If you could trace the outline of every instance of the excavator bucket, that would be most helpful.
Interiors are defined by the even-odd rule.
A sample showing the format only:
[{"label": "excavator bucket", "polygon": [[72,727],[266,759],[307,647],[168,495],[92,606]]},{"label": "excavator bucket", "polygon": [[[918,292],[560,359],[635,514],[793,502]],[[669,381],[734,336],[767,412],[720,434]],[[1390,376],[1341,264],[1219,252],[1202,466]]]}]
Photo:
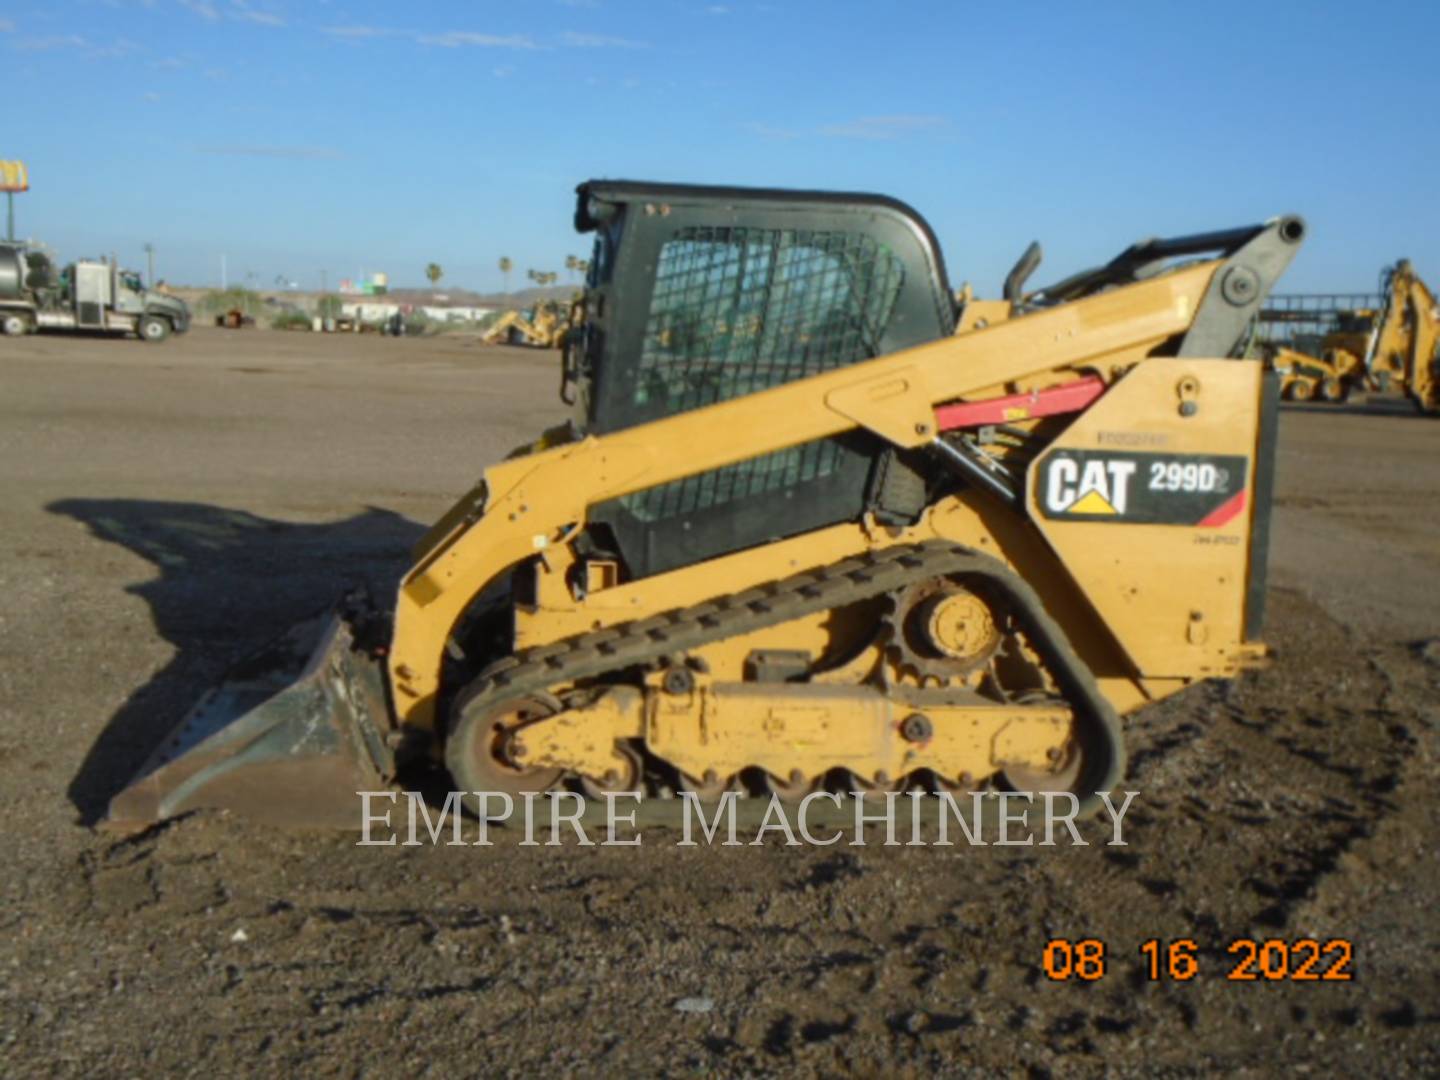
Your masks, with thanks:
[{"label": "excavator bucket", "polygon": [[113,798],[102,826],[127,833],[194,810],[225,809],[262,823],[324,827],[353,827],[358,819],[356,792],[383,787],[391,756],[384,739],[386,708],[380,662],[357,647],[358,628],[344,608],[298,625],[232,670],[222,685],[205,696],[158,747],[129,784]]}]

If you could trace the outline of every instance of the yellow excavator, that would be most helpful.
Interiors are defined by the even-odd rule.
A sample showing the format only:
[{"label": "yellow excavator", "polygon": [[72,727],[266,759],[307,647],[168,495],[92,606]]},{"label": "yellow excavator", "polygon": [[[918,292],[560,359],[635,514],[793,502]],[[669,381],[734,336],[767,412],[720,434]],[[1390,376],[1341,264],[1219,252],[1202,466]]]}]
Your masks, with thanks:
[{"label": "yellow excavator", "polygon": [[923,217],[899,201],[871,195],[592,181],[578,187],[577,228],[594,236],[594,258],[562,361],[561,393],[574,418],[488,470],[422,538],[390,604],[355,595],[274,645],[199,703],[109,807],[109,825],[129,830],[196,809],[222,808],[277,823],[359,826],[357,794],[440,776],[474,808],[480,793],[641,792],[657,817],[678,804],[739,796],[801,800],[819,792],[1006,789],[1072,793],[1086,808],[1124,776],[1124,717],[1196,683],[1259,666],[1279,377],[1246,351],[1252,321],[1306,234],[1300,218],[1135,244],[1095,269],[1025,292],[1040,251],[1033,245],[1007,279],[1002,309],[955,303],[937,241]]},{"label": "yellow excavator", "polygon": [[570,324],[568,306],[554,300],[540,300],[530,309],[506,311],[487,329],[482,338],[487,344],[525,345],[546,349],[563,348],[566,334]]},{"label": "yellow excavator", "polygon": [[1282,396],[1290,400],[1342,402],[1355,390],[1394,391],[1408,395],[1423,413],[1440,413],[1440,303],[1404,258],[1383,271],[1381,296],[1352,303],[1321,296],[1276,296],[1262,312],[1260,322],[1267,335],[1262,350],[1282,375]]}]

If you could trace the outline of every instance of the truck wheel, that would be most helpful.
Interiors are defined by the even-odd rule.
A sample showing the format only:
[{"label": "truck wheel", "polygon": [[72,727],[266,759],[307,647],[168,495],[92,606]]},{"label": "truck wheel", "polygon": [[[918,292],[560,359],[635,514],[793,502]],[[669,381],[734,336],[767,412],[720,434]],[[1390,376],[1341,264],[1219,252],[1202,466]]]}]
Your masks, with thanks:
[{"label": "truck wheel", "polygon": [[138,324],[137,331],[140,338],[147,342],[159,342],[164,340],[170,335],[170,326],[164,319],[156,316],[147,315],[142,317]]},{"label": "truck wheel", "polygon": [[29,331],[29,321],[24,315],[17,313],[6,313],[0,321],[0,330],[7,336],[21,336]]}]

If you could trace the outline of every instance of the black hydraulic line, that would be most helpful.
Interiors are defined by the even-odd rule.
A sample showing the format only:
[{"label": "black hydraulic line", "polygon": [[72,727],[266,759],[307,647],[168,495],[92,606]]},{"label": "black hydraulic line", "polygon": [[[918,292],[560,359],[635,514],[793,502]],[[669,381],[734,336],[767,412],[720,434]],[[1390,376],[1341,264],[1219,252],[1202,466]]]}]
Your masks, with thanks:
[{"label": "black hydraulic line", "polygon": [[1269,225],[1261,224],[1170,238],[1151,238],[1133,245],[1114,259],[1110,265],[1142,264],[1157,259],[1216,252],[1231,254],[1263,232]]},{"label": "black hydraulic line", "polygon": [[1145,270],[1171,258],[1216,253],[1226,257],[1233,255],[1247,244],[1273,228],[1288,245],[1298,243],[1305,231],[1304,222],[1297,217],[1291,216],[1261,224],[1170,238],[1150,238],[1134,244],[1101,267],[1085,270],[1036,292],[1047,303],[1056,303],[1095,291],[1107,285],[1133,280]]},{"label": "black hydraulic line", "polygon": [[937,452],[946,466],[966,480],[970,481],[999,497],[1011,506],[1019,503],[1019,494],[1007,476],[1000,473],[963,447],[957,447],[938,436],[930,444]]}]

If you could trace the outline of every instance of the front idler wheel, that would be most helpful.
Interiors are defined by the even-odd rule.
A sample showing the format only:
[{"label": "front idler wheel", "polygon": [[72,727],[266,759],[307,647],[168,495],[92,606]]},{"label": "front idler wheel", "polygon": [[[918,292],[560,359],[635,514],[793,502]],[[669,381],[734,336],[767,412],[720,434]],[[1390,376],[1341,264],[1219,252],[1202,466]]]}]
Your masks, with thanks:
[{"label": "front idler wheel", "polygon": [[487,703],[483,698],[463,699],[457,704],[445,752],[445,761],[453,781],[460,790],[467,792],[503,792],[517,799],[528,792],[542,792],[556,786],[563,772],[561,768],[521,767],[515,764],[516,746],[522,746],[526,728],[561,711],[561,703],[550,694],[538,693],[506,701]]}]

